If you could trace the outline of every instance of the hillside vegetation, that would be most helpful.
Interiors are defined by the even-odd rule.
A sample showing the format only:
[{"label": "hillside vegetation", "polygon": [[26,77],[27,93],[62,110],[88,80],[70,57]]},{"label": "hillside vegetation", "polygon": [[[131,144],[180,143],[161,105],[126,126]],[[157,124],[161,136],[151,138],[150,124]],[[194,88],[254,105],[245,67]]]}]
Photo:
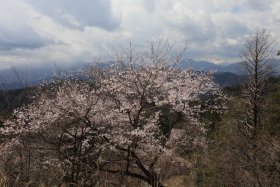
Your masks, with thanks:
[{"label": "hillside vegetation", "polygon": [[259,54],[246,56],[252,51],[250,46],[256,43],[266,45],[266,32],[258,32],[249,39],[243,55],[248,59],[243,62],[247,74],[242,84],[221,88],[214,80],[213,73],[209,72],[188,70],[175,68],[181,61],[184,50],[174,53],[168,41],[150,42],[147,51],[135,53],[132,49],[116,51],[116,61],[109,67],[92,66],[82,71],[80,75],[58,77],[35,88],[1,92],[0,155],[0,186],[72,186],[90,187],[127,186],[177,187],[190,186],[280,186],[280,77],[269,78],[272,67],[279,61],[268,61],[261,57],[267,50]]}]

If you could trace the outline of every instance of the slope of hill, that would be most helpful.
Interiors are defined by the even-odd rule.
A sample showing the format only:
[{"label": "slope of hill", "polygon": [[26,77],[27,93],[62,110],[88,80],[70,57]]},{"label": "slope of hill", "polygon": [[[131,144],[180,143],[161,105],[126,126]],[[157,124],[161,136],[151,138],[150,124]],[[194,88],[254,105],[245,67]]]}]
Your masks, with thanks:
[{"label": "slope of hill", "polygon": [[221,86],[223,87],[236,86],[238,85],[245,80],[245,77],[240,75],[235,74],[230,72],[218,72],[214,74],[214,82],[215,82]]}]

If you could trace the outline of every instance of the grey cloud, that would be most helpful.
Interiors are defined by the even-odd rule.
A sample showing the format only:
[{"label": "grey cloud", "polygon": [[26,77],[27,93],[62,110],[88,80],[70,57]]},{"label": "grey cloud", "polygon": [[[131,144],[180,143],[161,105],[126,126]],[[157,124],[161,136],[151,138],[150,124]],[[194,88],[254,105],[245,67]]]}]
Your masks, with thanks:
[{"label": "grey cloud", "polygon": [[43,47],[52,42],[40,37],[37,33],[27,26],[24,27],[16,28],[0,27],[0,50],[3,51],[9,51],[15,49],[21,48],[22,49],[34,49]]},{"label": "grey cloud", "polygon": [[210,40],[212,40],[211,41],[215,39],[217,34],[217,31],[214,24],[213,24],[212,20],[209,19],[206,21],[195,20],[186,18],[186,21],[181,25],[177,26],[186,37],[188,39],[189,39],[193,42],[200,43],[204,43]]},{"label": "grey cloud", "polygon": [[249,8],[250,9],[261,11],[269,10],[271,9],[270,5],[271,7],[271,1],[269,0],[263,1],[265,0],[248,0],[245,4],[245,6]]},{"label": "grey cloud", "polygon": [[244,24],[236,20],[232,20],[228,19],[227,20],[222,23],[221,22],[222,37],[232,38],[236,38],[244,35],[250,32],[250,30],[244,22]]},{"label": "grey cloud", "polygon": [[277,24],[280,24],[280,18],[273,18],[273,22]]},{"label": "grey cloud", "polygon": [[143,0],[143,5],[146,9],[147,11],[151,13],[154,12],[154,11],[156,7],[156,1],[154,0]]},{"label": "grey cloud", "polygon": [[232,8],[232,12],[237,12],[242,11],[244,12],[250,10],[260,11],[264,11],[271,10],[271,8],[272,0],[247,0],[242,3],[242,4],[235,6]]},{"label": "grey cloud", "polygon": [[82,29],[87,26],[94,26],[105,29],[111,31],[117,28],[120,24],[120,20],[114,16],[112,12],[111,1],[109,0],[78,0],[80,1],[72,0],[26,0],[39,11],[55,20],[61,24],[68,27]]},{"label": "grey cloud", "polygon": [[239,57],[239,53],[242,46],[242,39],[239,39],[235,44],[229,43],[228,44],[227,37],[225,36],[217,36],[217,38],[212,41],[201,42],[197,45],[192,47],[192,46],[189,47],[191,48],[187,51],[190,58],[201,58],[209,56],[213,56],[213,55],[221,58],[222,59],[232,59],[237,58]]},{"label": "grey cloud", "polygon": [[235,58],[239,56],[240,50],[242,46],[240,43],[235,45],[230,45],[224,44],[221,48],[220,46],[219,50],[213,51],[211,52],[222,57],[229,58]]},{"label": "grey cloud", "polygon": [[[233,2],[215,0],[216,6],[209,1],[199,0],[194,7],[184,0],[164,0],[160,1],[152,0],[122,0],[118,1],[112,0],[22,0],[6,1],[2,0],[0,23],[0,55],[1,61],[0,68],[4,66],[3,63],[26,64],[41,64],[53,61],[57,63],[71,63],[75,61],[89,61],[93,55],[100,56],[107,56],[110,47],[127,46],[127,42],[131,41],[140,47],[145,46],[145,41],[166,34],[170,40],[181,41],[188,39],[191,44],[187,52],[189,58],[200,59],[215,58],[219,60],[237,59],[242,42],[242,37],[251,31],[255,26],[266,27],[276,36],[279,31],[277,25],[280,21],[278,11],[266,11],[278,8],[275,4],[276,0],[244,0]],[[118,13],[123,17],[118,17],[114,13]],[[53,42],[61,39],[61,43]],[[40,37],[45,35],[48,39]],[[15,49],[28,49],[26,50],[13,50]]]}]

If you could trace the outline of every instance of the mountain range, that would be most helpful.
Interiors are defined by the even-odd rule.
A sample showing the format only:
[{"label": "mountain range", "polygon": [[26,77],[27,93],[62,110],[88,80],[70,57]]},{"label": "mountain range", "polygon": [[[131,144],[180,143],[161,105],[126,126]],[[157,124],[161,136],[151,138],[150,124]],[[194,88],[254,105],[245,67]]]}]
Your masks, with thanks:
[{"label": "mountain range", "polygon": [[188,69],[188,68],[200,71],[206,71],[223,72],[228,72],[233,73],[239,75],[243,74],[242,73],[239,67],[240,65],[240,63],[224,64],[217,64],[207,61],[196,61],[192,59],[187,59],[178,65],[178,68],[183,69]]},{"label": "mountain range", "polygon": [[[13,89],[21,88],[26,86],[30,87],[38,85],[43,80],[50,80],[54,73],[57,68],[45,65],[45,66],[28,67],[28,68],[24,67],[12,68],[8,69],[0,70],[0,84],[2,85],[0,89],[10,90]],[[242,76],[242,72],[240,68],[240,63],[224,64],[217,64],[207,61],[198,61],[191,59],[187,59],[175,67],[181,69],[191,69],[199,71],[214,71],[214,81],[215,81],[222,86],[230,86],[235,85],[240,83],[240,81],[244,80],[244,76]],[[66,69],[70,71],[76,71],[89,65],[88,63],[79,63],[79,64],[68,66],[66,66],[62,69]],[[280,73],[280,66],[276,70],[276,74],[279,75]]]}]

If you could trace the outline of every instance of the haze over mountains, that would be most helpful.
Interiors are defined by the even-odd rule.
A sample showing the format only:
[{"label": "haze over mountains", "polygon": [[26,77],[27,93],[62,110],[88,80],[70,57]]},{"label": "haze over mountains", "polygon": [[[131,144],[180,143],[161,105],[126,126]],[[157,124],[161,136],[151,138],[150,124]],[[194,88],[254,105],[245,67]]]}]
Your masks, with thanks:
[{"label": "haze over mountains", "polygon": [[[21,88],[27,85],[30,87],[38,85],[43,80],[49,80],[53,75],[57,68],[57,67],[49,65],[44,66],[28,67],[22,67],[0,70],[0,77],[1,89],[5,89],[8,90]],[[242,72],[240,69],[240,63],[224,64],[217,64],[207,61],[198,61],[191,59],[187,59],[181,63],[176,66],[180,69],[191,69],[199,71],[214,71],[215,73],[214,80],[222,86],[230,86],[238,84],[242,78]],[[62,66],[61,68],[67,70],[75,72],[87,66],[90,63],[80,63],[77,65]],[[279,75],[280,73],[280,66],[276,70],[276,74]]]}]

